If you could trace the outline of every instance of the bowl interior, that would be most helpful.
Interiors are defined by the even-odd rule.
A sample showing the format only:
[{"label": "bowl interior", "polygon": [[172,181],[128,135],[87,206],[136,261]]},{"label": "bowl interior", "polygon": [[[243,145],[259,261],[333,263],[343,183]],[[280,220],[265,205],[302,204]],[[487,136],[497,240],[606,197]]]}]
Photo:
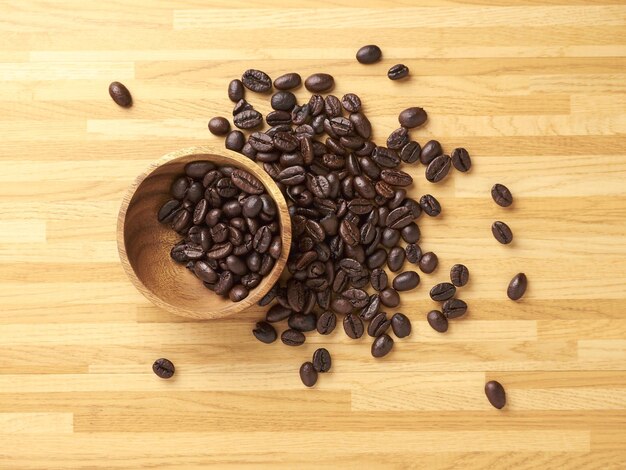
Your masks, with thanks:
[{"label": "bowl interior", "polygon": [[[138,183],[124,213],[124,203],[120,215],[120,222],[123,226],[123,244],[120,248],[120,255],[135,286],[147,297],[157,305],[174,313],[201,319],[220,318],[245,309],[256,303],[272,286],[280,275],[286,262],[291,240],[290,224],[285,201],[279,189],[264,171],[246,158],[226,151],[218,153],[188,153],[165,162],[157,162],[157,167]],[[170,249],[183,238],[168,226],[158,222],[156,215],[163,203],[170,199],[169,188],[174,179],[184,173],[184,164],[197,160],[208,160],[220,165],[233,165],[254,173],[263,183],[277,205],[283,245],[282,255],[276,262],[273,269],[242,302],[233,302],[216,294],[203,286],[202,282],[184,266],[173,261],[170,256]]]}]

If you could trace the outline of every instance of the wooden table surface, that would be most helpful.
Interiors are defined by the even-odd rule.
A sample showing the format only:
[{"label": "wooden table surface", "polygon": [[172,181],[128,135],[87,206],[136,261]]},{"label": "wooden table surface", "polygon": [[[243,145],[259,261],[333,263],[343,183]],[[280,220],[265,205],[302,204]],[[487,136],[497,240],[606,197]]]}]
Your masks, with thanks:
[{"label": "wooden table surface", "polygon": [[[105,468],[206,468],[210,465],[294,468],[625,468],[626,450],[626,5],[621,1],[536,0],[454,1],[374,1],[327,0],[285,9],[283,1],[62,1],[1,1],[0,7],[0,467],[8,469]],[[263,315],[260,307],[224,321],[194,322],[153,308],[133,287],[121,270],[115,242],[116,216],[125,188],[151,161],[177,148],[220,141],[205,128],[210,116],[230,113],[226,84],[247,68],[260,68],[274,77],[287,71],[333,73],[337,95],[353,91],[361,96],[379,142],[397,126],[397,112],[409,106],[424,106],[430,115],[428,125],[410,134],[422,143],[437,137],[448,151],[462,145],[470,151],[475,165],[469,174],[454,172],[440,185],[426,183],[421,165],[410,168],[417,181],[410,195],[434,194],[445,211],[438,219],[421,218],[422,248],[437,252],[441,263],[397,308],[412,319],[414,332],[381,361],[370,357],[370,340],[350,341],[340,328],[327,338],[312,333],[302,348],[260,344],[250,335],[254,322]],[[470,304],[467,318],[453,322],[447,334],[439,335],[428,327],[424,315],[436,305],[427,298],[430,285],[446,280],[451,264],[466,263],[472,280],[459,294]],[[298,378],[299,365],[323,344],[333,354],[333,368],[309,391]],[[483,393],[484,382],[495,378],[505,385],[509,404],[502,412],[490,407]],[[136,102],[130,111],[115,106],[106,89],[113,79],[126,83]],[[524,270],[531,284],[524,299],[514,304],[504,295],[510,277]],[[384,61],[363,67],[353,59],[357,48],[370,42],[382,46]],[[504,210],[493,203],[488,192],[495,181],[508,185],[516,196],[514,206]],[[513,246],[498,245],[489,233],[492,221],[506,220],[516,234]],[[165,355],[178,367],[175,379],[163,382],[151,372],[152,361]],[[399,61],[411,67],[410,81],[388,81],[385,71]],[[267,102],[248,94],[260,110],[267,111]]]}]

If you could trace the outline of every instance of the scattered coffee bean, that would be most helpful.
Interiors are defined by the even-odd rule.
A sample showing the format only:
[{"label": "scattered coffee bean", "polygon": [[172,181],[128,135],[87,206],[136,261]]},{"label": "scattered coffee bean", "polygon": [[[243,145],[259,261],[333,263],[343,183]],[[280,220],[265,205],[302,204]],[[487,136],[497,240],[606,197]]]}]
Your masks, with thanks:
[{"label": "scattered coffee bean", "polygon": [[447,282],[443,282],[438,284],[431,288],[430,292],[430,296],[432,300],[439,301],[443,301],[449,299],[454,296],[456,291],[456,287],[452,284]]},{"label": "scattered coffee bean", "polygon": [[414,128],[418,127],[422,125],[426,122],[427,118],[427,114],[423,108],[419,107],[411,107],[404,110],[400,113],[398,118],[400,125],[406,128]]},{"label": "scattered coffee bean", "polygon": [[392,285],[395,290],[400,291],[405,291],[413,289],[419,284],[420,278],[417,272],[413,271],[406,271],[399,274],[394,278]]},{"label": "scattered coffee bean", "polygon": [[358,339],[363,335],[364,331],[364,326],[362,320],[358,316],[348,313],[343,320],[343,324],[344,330],[349,337],[353,339]]},{"label": "scattered coffee bean", "polygon": [[299,373],[301,380],[304,385],[308,387],[312,387],[316,384],[318,377],[318,373],[315,369],[314,364],[310,362],[306,362],[301,365]]},{"label": "scattered coffee bean", "polygon": [[225,140],[225,146],[227,149],[239,152],[242,150],[246,142],[244,134],[241,131],[235,130],[229,132]]},{"label": "scattered coffee bean", "polygon": [[235,115],[233,121],[236,127],[243,129],[252,129],[261,125],[263,121],[262,115],[257,111],[253,109],[247,109],[240,112]]},{"label": "scattered coffee bean", "polygon": [[294,94],[289,91],[278,91],[272,95],[271,100],[271,106],[274,110],[285,111],[291,111],[296,104],[296,98]]},{"label": "scattered coffee bean", "polygon": [[394,333],[398,338],[402,338],[406,337],[410,335],[412,329],[410,320],[407,316],[401,313],[395,313],[391,319],[391,326]]},{"label": "scattered coffee bean", "polygon": [[450,157],[446,155],[439,155],[432,160],[428,165],[425,174],[427,180],[432,183],[436,183],[444,179],[447,175],[449,171],[451,163]]},{"label": "scattered coffee bean", "polygon": [[452,283],[457,287],[461,287],[467,284],[469,277],[469,270],[465,265],[461,264],[456,264],[451,267],[450,273],[450,278]]},{"label": "scattered coffee bean", "polygon": [[441,311],[435,310],[431,310],[427,315],[427,320],[430,326],[436,331],[442,333],[446,332],[448,329],[448,320]]},{"label": "scattered coffee bean", "polygon": [[305,335],[301,332],[293,329],[289,329],[284,331],[281,335],[281,339],[284,344],[290,346],[299,346],[303,344],[306,339]]},{"label": "scattered coffee bean", "polygon": [[369,324],[368,329],[368,335],[372,337],[377,337],[383,334],[388,330],[391,325],[391,321],[387,319],[385,312],[381,312],[372,318]]},{"label": "scattered coffee bean", "polygon": [[512,300],[519,300],[524,294],[527,288],[527,276],[523,273],[517,273],[511,280],[507,289],[507,296]]},{"label": "scattered coffee bean", "polygon": [[230,123],[226,118],[222,117],[214,117],[208,122],[208,127],[211,133],[218,136],[222,136],[227,134],[230,129]]},{"label": "scattered coffee bean", "polygon": [[506,394],[503,386],[499,382],[495,381],[490,381],[485,384],[485,394],[489,401],[492,406],[498,409],[502,409],[506,404]]},{"label": "scattered coffee bean", "polygon": [[409,243],[405,248],[405,256],[407,261],[414,264],[419,262],[422,256],[422,252],[420,246],[415,243]]},{"label": "scattered coffee bean", "polygon": [[244,86],[254,92],[263,93],[269,91],[272,87],[272,81],[270,77],[265,73],[259,70],[249,69],[244,72],[241,80]]},{"label": "scattered coffee bean", "polygon": [[318,372],[324,373],[330,370],[332,365],[332,361],[331,356],[328,350],[324,348],[318,348],[313,354],[312,360],[313,368]]},{"label": "scattered coffee bean", "polygon": [[467,304],[462,300],[453,298],[444,302],[442,307],[443,313],[448,319],[453,319],[465,315],[467,308]]},{"label": "scattered coffee bean", "polygon": [[118,105],[122,107],[131,107],[133,103],[131,94],[127,88],[121,83],[116,81],[117,82],[112,82],[109,86],[109,93],[114,102]]},{"label": "scattered coffee bean", "polygon": [[389,70],[387,74],[388,78],[392,80],[399,80],[404,78],[409,75],[409,68],[403,64],[399,64],[392,66]]},{"label": "scattered coffee bean", "polygon": [[234,79],[229,83],[228,90],[228,96],[230,100],[236,103],[240,100],[244,98],[244,87],[242,81],[238,79]]},{"label": "scattered coffee bean", "polygon": [[375,339],[373,343],[371,348],[371,352],[372,356],[378,358],[386,356],[390,352],[393,347],[394,342],[392,338],[387,334],[383,334]]},{"label": "scattered coffee bean", "polygon": [[509,189],[505,186],[501,184],[495,184],[491,190],[491,194],[493,199],[499,206],[503,207],[507,207],[511,205],[513,201],[512,195]]},{"label": "scattered coffee bean", "polygon": [[384,289],[380,293],[380,297],[381,303],[387,307],[391,308],[395,308],[399,305],[400,299],[398,292],[394,289],[389,287]]},{"label": "scattered coffee bean", "polygon": [[430,194],[426,194],[421,197],[419,202],[420,206],[425,213],[430,216],[434,217],[438,216],[441,212],[441,208],[440,204],[436,198]]},{"label": "scattered coffee bean", "polygon": [[420,160],[424,165],[428,165],[437,157],[443,154],[443,150],[440,143],[435,140],[428,141],[422,148],[420,155]]},{"label": "scattered coffee bean", "polygon": [[457,148],[453,150],[451,157],[453,166],[459,171],[463,172],[467,172],[471,167],[471,159],[469,154],[465,148]]},{"label": "scattered coffee bean", "polygon": [[334,85],[334,79],[331,75],[324,73],[317,73],[308,77],[305,81],[305,86],[308,91],[317,93],[326,92],[332,89]]},{"label": "scattered coffee bean", "polygon": [[300,86],[302,82],[301,76],[297,73],[288,73],[277,77],[274,81],[274,87],[279,90],[288,90],[296,88]]},{"label": "scattered coffee bean", "polygon": [[356,54],[356,58],[359,63],[366,64],[371,64],[377,62],[381,59],[382,55],[382,51],[378,46],[374,45],[367,45],[362,47],[358,50]]},{"label": "scattered coffee bean", "polygon": [[336,314],[330,311],[326,311],[321,314],[317,321],[317,330],[319,334],[325,335],[329,334],[335,329],[336,325]]},{"label": "scattered coffee bean", "polygon": [[242,285],[234,285],[236,286],[232,287],[228,293],[229,298],[234,302],[238,302],[244,299],[248,296],[249,292],[247,288]]},{"label": "scattered coffee bean", "polygon": [[422,255],[419,260],[419,266],[422,272],[429,274],[433,272],[437,268],[438,262],[438,258],[436,254],[432,252],[427,252]]},{"label": "scattered coffee bean", "polygon": [[510,244],[513,239],[513,235],[511,230],[508,225],[501,221],[497,221],[492,224],[492,233],[498,242],[502,244]]},{"label": "scattered coffee bean", "polygon": [[373,288],[377,291],[381,291],[387,287],[388,283],[388,277],[386,272],[379,268],[377,268],[372,270],[370,277],[370,281]]},{"label": "scattered coffee bean", "polygon": [[165,358],[158,358],[153,364],[152,369],[155,374],[159,377],[165,379],[169,379],[174,375],[175,371],[175,367],[173,363],[169,360]]}]

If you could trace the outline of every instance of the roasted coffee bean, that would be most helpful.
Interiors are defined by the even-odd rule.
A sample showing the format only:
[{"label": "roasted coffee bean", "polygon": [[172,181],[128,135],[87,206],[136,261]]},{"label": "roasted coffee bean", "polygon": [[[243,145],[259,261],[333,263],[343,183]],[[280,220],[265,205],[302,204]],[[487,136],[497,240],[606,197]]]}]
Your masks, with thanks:
[{"label": "roasted coffee bean", "polygon": [[368,257],[366,262],[368,269],[374,269],[379,268],[383,266],[387,260],[387,252],[383,248],[379,248],[372,252]]},{"label": "roasted coffee bean", "polygon": [[[286,133],[285,135],[289,135],[289,138],[283,139],[279,134],[274,135],[274,139],[280,140],[277,147],[281,146],[280,150],[287,153],[283,153],[280,157],[279,162],[282,167],[287,167],[300,165],[304,165],[304,161],[301,154],[298,152],[285,151],[284,148],[290,148],[293,144],[293,139],[297,138]],[[300,145],[297,142],[296,147]]]},{"label": "roasted coffee bean", "polygon": [[380,269],[373,269],[370,276],[370,281],[373,288],[377,291],[382,291],[387,287],[388,283],[388,278],[387,274],[384,270]]},{"label": "roasted coffee bean", "polygon": [[367,45],[362,47],[357,51],[356,56],[357,61],[363,64],[371,64],[376,62],[380,60],[382,56],[382,51],[378,46],[374,45]]},{"label": "roasted coffee bean", "polygon": [[350,302],[353,308],[362,308],[366,306],[369,300],[369,296],[364,290],[357,288],[350,288],[342,292],[342,297]]},{"label": "roasted coffee bean", "polygon": [[513,277],[508,286],[507,291],[507,296],[512,300],[519,300],[524,294],[527,288],[527,276],[523,273],[518,273]]},{"label": "roasted coffee bean", "polygon": [[176,232],[181,233],[185,233],[189,228],[192,223],[192,216],[190,211],[186,210],[179,210],[175,215],[172,221],[171,226]]},{"label": "roasted coffee bean", "polygon": [[403,338],[410,335],[412,329],[410,320],[407,316],[401,313],[397,313],[392,316],[391,321],[391,326],[394,333],[398,338]]},{"label": "roasted coffee bean", "polygon": [[[265,119],[268,125],[276,127],[277,126],[289,126],[292,122],[292,116],[291,112],[283,111],[272,111],[266,115]],[[272,134],[268,129],[268,135]]]},{"label": "roasted coffee bean", "polygon": [[406,255],[405,250],[402,248],[397,246],[392,248],[389,252],[387,259],[387,264],[389,268],[392,272],[396,272],[401,269],[405,259]]},{"label": "roasted coffee bean", "polygon": [[334,84],[334,79],[331,75],[324,73],[317,73],[309,76],[305,81],[305,86],[308,91],[316,93],[326,92],[333,88]]},{"label": "roasted coffee bean", "polygon": [[196,225],[200,224],[204,221],[208,211],[208,202],[205,198],[199,201],[194,210],[193,217],[193,223]]},{"label": "roasted coffee bean", "polygon": [[303,124],[298,126],[294,129],[295,135],[299,142],[303,139],[306,138],[312,138],[315,136],[315,132],[312,126],[308,124]]},{"label": "roasted coffee bean", "polygon": [[366,116],[359,112],[350,114],[349,119],[352,123],[354,129],[358,135],[365,139],[369,139],[372,131],[370,122]]},{"label": "roasted coffee bean", "polygon": [[235,274],[240,276],[244,275],[248,273],[248,268],[246,264],[242,259],[238,257],[233,255],[229,255],[226,259],[226,263],[229,270]]},{"label": "roasted coffee bean", "polygon": [[283,306],[279,304],[276,304],[269,309],[266,315],[266,321],[272,323],[281,321],[288,318],[292,314],[292,310],[290,308]]},{"label": "roasted coffee bean", "polygon": [[421,150],[421,147],[419,143],[415,141],[410,141],[399,151],[399,156],[402,161],[406,163],[413,163],[418,161]]},{"label": "roasted coffee bean", "polygon": [[184,199],[193,180],[185,176],[181,176],[174,180],[170,188],[170,192],[172,196],[176,199],[180,200]]},{"label": "roasted coffee bean", "polygon": [[[216,226],[218,224],[219,220],[222,215],[222,213],[221,209],[215,208],[210,210],[209,210],[205,218],[205,222],[207,226],[212,228]],[[222,241],[224,240],[219,240]]]},{"label": "roasted coffee bean", "polygon": [[371,353],[373,357],[378,358],[386,356],[390,352],[393,347],[394,342],[392,338],[387,334],[383,334],[375,339],[372,345],[371,349]]},{"label": "roasted coffee bean", "polygon": [[236,102],[236,103],[233,108],[232,115],[235,116],[240,113],[247,110],[252,110],[253,106],[244,99],[243,98]]},{"label": "roasted coffee bean", "polygon": [[439,301],[443,301],[449,299],[454,296],[456,291],[456,287],[452,284],[447,282],[443,282],[436,285],[431,288],[430,292],[430,296],[432,300]]},{"label": "roasted coffee bean", "polygon": [[405,248],[405,255],[407,261],[414,264],[419,262],[422,256],[422,252],[420,246],[415,243],[409,243]]},{"label": "roasted coffee bean", "polygon": [[344,330],[348,337],[354,339],[358,339],[363,335],[364,331],[364,326],[362,320],[358,316],[348,313],[343,320],[343,324]]},{"label": "roasted coffee bean", "polygon": [[368,335],[373,337],[377,337],[383,334],[388,330],[391,325],[391,321],[387,319],[385,312],[381,312],[374,316],[371,320],[367,329]]},{"label": "roasted coffee bean", "polygon": [[260,211],[261,213],[263,203],[259,196],[255,195],[250,195],[252,196],[247,197],[243,203],[242,208],[242,212],[245,217],[253,218],[259,215]]},{"label": "roasted coffee bean", "polygon": [[353,131],[353,127],[350,120],[341,116],[330,119],[330,124],[333,131],[339,136],[345,136],[349,134]]},{"label": "roasted coffee bean", "polygon": [[277,132],[273,137],[273,143],[275,148],[283,152],[291,152],[299,147],[299,143],[296,137],[289,133],[285,132]]},{"label": "roasted coffee bean", "polygon": [[269,91],[272,87],[272,81],[270,77],[265,73],[259,70],[250,69],[244,72],[241,79],[244,86],[254,92],[263,93]]},{"label": "roasted coffee bean", "polygon": [[418,225],[413,222],[401,229],[401,236],[403,240],[409,244],[415,243],[419,241],[421,236],[421,233]]},{"label": "roasted coffee bean", "polygon": [[328,95],[324,100],[324,110],[326,114],[329,119],[336,117],[341,116],[342,112],[341,101],[334,95]]},{"label": "roasted coffee bean", "polygon": [[261,342],[269,344],[275,341],[277,337],[277,334],[273,326],[268,323],[264,321],[256,322],[256,326],[253,330],[253,335]]},{"label": "roasted coffee bean", "polygon": [[291,111],[296,104],[296,98],[294,94],[288,91],[278,91],[272,95],[271,100],[271,107],[275,110],[287,111]]},{"label": "roasted coffee bean", "polygon": [[435,140],[428,141],[422,148],[420,155],[420,160],[424,165],[428,165],[438,156],[443,154],[443,150],[440,143]]},{"label": "roasted coffee bean", "polygon": [[109,84],[109,94],[110,96],[116,104],[122,107],[131,107],[133,103],[132,97],[128,89],[121,83],[116,81]]},{"label": "roasted coffee bean", "polygon": [[243,99],[244,95],[244,90],[243,83],[238,79],[234,79],[229,83],[228,90],[228,96],[230,100],[234,102],[238,102],[239,100]]},{"label": "roasted coffee bean", "polygon": [[385,228],[382,233],[381,240],[382,245],[388,248],[392,248],[397,245],[400,239],[400,232],[397,230],[389,228]]},{"label": "roasted coffee bean", "polygon": [[376,146],[372,154],[371,158],[380,166],[386,168],[394,168],[400,164],[400,159],[396,151],[385,147]]},{"label": "roasted coffee bean", "polygon": [[245,287],[242,285],[237,285],[232,288],[231,289],[228,294],[230,300],[234,302],[238,302],[246,298],[249,294],[249,290]]},{"label": "roasted coffee bean", "polygon": [[193,270],[195,275],[200,279],[205,282],[216,283],[219,277],[216,271],[211,268],[207,262],[202,260],[198,260],[194,265]]},{"label": "roasted coffee bean", "polygon": [[295,312],[289,317],[288,324],[289,328],[303,332],[307,332],[316,329],[317,321],[317,316],[313,313],[304,314],[304,313]]},{"label": "roasted coffee bean", "polygon": [[[324,132],[324,121],[326,120],[326,116],[324,114],[320,114],[316,116],[311,120],[311,127],[313,128],[316,135]],[[317,143],[321,145],[322,145],[321,142],[315,142]]]},{"label": "roasted coffee bean", "polygon": [[462,300],[453,298],[444,302],[442,307],[443,313],[448,319],[452,319],[457,318],[462,316],[466,313],[467,309],[467,304]]},{"label": "roasted coffee bean", "polygon": [[369,178],[365,176],[361,175],[354,176],[353,182],[354,188],[359,195],[363,198],[370,199],[374,198],[376,194],[375,186],[374,186]]},{"label": "roasted coffee bean", "polygon": [[400,229],[407,226],[413,221],[413,217],[411,212],[409,208],[402,206],[391,211],[388,215],[386,219],[386,223],[387,227],[396,229]]},{"label": "roasted coffee bean", "polygon": [[[211,236],[213,241],[219,243],[223,242],[227,239],[229,234],[227,224],[220,222],[210,229]],[[221,209],[220,212],[221,214]]]},{"label": "roasted coffee bean", "polygon": [[440,155],[434,158],[430,163],[427,168],[425,174],[427,180],[432,183],[436,183],[440,181],[446,177],[449,171],[451,163],[450,157],[446,155]]},{"label": "roasted coffee bean", "polygon": [[242,150],[246,142],[245,136],[242,132],[237,130],[232,130],[234,131],[229,132],[225,140],[225,146],[227,149],[239,152]]},{"label": "roasted coffee bean", "polygon": [[198,260],[203,257],[205,253],[202,247],[198,244],[188,243],[184,245],[183,251],[185,255],[188,260]]},{"label": "roasted coffee bean", "polygon": [[306,362],[301,365],[299,372],[300,377],[303,384],[308,387],[312,387],[316,384],[318,377],[318,373],[315,369],[314,364],[310,362]]},{"label": "roasted coffee bean", "polygon": [[305,179],[307,171],[301,166],[293,166],[283,169],[279,174],[277,180],[284,185],[291,186],[303,183]]},{"label": "roasted coffee bean", "polygon": [[227,257],[233,250],[233,244],[227,241],[227,242],[218,243],[213,245],[211,249],[207,251],[206,256],[210,259],[222,259]]},{"label": "roasted coffee bean", "polygon": [[411,107],[404,110],[400,113],[398,118],[400,125],[406,128],[413,128],[418,127],[422,125],[426,122],[427,118],[427,114],[423,108],[419,107]]},{"label": "roasted coffee bean", "polygon": [[287,90],[299,87],[302,82],[301,76],[297,73],[287,73],[280,76],[275,79],[273,83],[275,88],[279,90]]},{"label": "roasted coffee bean", "polygon": [[323,348],[319,348],[313,353],[312,362],[315,370],[322,373],[327,372],[331,369],[332,363],[331,356],[327,349]]},{"label": "roasted coffee bean", "polygon": [[419,202],[420,206],[425,213],[430,216],[434,217],[438,216],[441,212],[441,208],[440,204],[436,198],[430,194],[426,194],[421,197]]},{"label": "roasted coffee bean", "polygon": [[402,64],[398,64],[391,67],[388,71],[387,75],[389,79],[394,80],[399,80],[404,78],[409,75],[409,69],[406,65]]},{"label": "roasted coffee bean", "polygon": [[325,335],[329,334],[335,329],[336,325],[336,314],[331,311],[326,311],[321,314],[317,321],[317,330],[319,334]]},{"label": "roasted coffee bean", "polygon": [[256,157],[257,151],[248,143],[246,143],[241,150],[241,153],[245,156],[254,161],[256,161]]},{"label": "roasted coffee bean", "polygon": [[170,223],[181,206],[181,201],[174,199],[169,200],[159,209],[157,217],[159,222],[164,223]]},{"label": "roasted coffee bean", "polygon": [[169,360],[165,358],[159,358],[153,363],[152,368],[153,372],[159,377],[165,379],[169,379],[174,375],[175,371],[175,367],[173,363]]},{"label": "roasted coffee bean", "polygon": [[492,406],[498,409],[502,409],[506,404],[506,394],[503,386],[499,382],[495,381],[490,381],[485,384],[485,394],[489,401]]},{"label": "roasted coffee bean", "polygon": [[411,176],[407,173],[401,170],[393,169],[383,169],[381,172],[381,176],[382,180],[393,186],[408,186],[412,184],[413,180]]},{"label": "roasted coffee bean", "polygon": [[419,266],[422,272],[429,274],[433,272],[436,268],[438,264],[438,259],[435,253],[431,252],[425,252],[421,257],[419,261]]},{"label": "roasted coffee bean", "polygon": [[219,275],[219,279],[215,287],[215,292],[222,296],[226,296],[231,289],[234,285],[234,275],[229,271],[224,271]]},{"label": "roasted coffee bean", "polygon": [[418,202],[413,199],[409,198],[406,198],[402,205],[405,207],[409,208],[414,219],[418,218],[421,214],[422,210]]},{"label": "roasted coffee bean", "polygon": [[431,310],[427,315],[427,320],[430,326],[436,331],[442,333],[446,332],[448,329],[448,320],[441,311],[435,310]]},{"label": "roasted coffee bean", "polygon": [[222,136],[227,134],[230,130],[230,123],[226,118],[222,117],[214,117],[208,122],[208,127],[211,133],[218,136]]},{"label": "roasted coffee bean", "polygon": [[471,167],[471,159],[469,154],[465,148],[457,148],[453,150],[451,155],[452,161],[453,166],[459,171],[463,172],[467,172]]},{"label": "roasted coffee bean", "polygon": [[501,184],[495,184],[491,190],[491,194],[493,199],[499,206],[503,207],[507,207],[511,205],[513,201],[512,195],[509,189],[505,186]]},{"label": "roasted coffee bean", "polygon": [[399,306],[400,298],[398,293],[395,289],[387,287],[380,292],[380,297],[381,303],[387,307],[392,308]]},{"label": "roasted coffee bean", "polygon": [[351,246],[357,245],[360,241],[360,233],[358,228],[356,224],[345,219],[340,224],[339,232],[341,237],[345,243]]},{"label": "roasted coffee bean", "polygon": [[316,117],[324,112],[325,103],[324,99],[321,95],[317,94],[313,94],[310,98],[308,103],[309,107],[309,111],[311,116]]},{"label": "roasted coffee bean", "polygon": [[362,308],[359,314],[360,318],[366,321],[370,320],[379,313],[381,303],[379,294],[372,294],[369,298],[369,300],[366,306]]},{"label": "roasted coffee bean", "polygon": [[346,111],[350,113],[355,113],[360,111],[361,105],[361,101],[359,97],[353,93],[349,93],[342,96],[341,103]]},{"label": "roasted coffee bean", "polygon": [[203,184],[197,181],[194,181],[190,186],[187,192],[186,199],[188,200],[185,202],[189,202],[194,204],[201,200],[203,196],[204,190]]},{"label": "roasted coffee bean", "polygon": [[186,164],[184,169],[186,175],[192,178],[201,179],[210,171],[216,168],[212,162],[200,160],[201,161],[194,161]]},{"label": "roasted coffee bean", "polygon": [[306,302],[307,290],[305,286],[300,282],[292,278],[287,285],[287,297],[289,304],[292,310],[296,312],[301,312],[303,309]]},{"label": "roasted coffee bean", "polygon": [[247,109],[235,115],[233,121],[236,127],[243,129],[251,129],[256,127],[262,124],[263,118],[261,114],[257,111],[253,109]]},{"label": "roasted coffee bean", "polygon": [[392,132],[389,136],[387,140],[387,148],[395,150],[399,150],[406,145],[409,141],[408,129],[404,127],[400,127]]},{"label": "roasted coffee bean", "polygon": [[406,189],[402,188],[397,188],[393,196],[387,203],[387,207],[391,210],[393,210],[403,205],[406,200]]},{"label": "roasted coffee bean", "polygon": [[451,267],[450,273],[450,278],[452,283],[457,287],[461,287],[467,284],[469,277],[469,270],[465,265],[461,264],[456,264]]},{"label": "roasted coffee bean", "polygon": [[493,235],[499,243],[504,244],[510,244],[513,239],[513,235],[511,230],[508,225],[501,221],[497,221],[492,224],[491,230]]},{"label": "roasted coffee bean", "polygon": [[372,204],[369,200],[362,198],[355,198],[348,203],[348,208],[353,214],[362,215],[369,213],[372,209]]},{"label": "roasted coffee bean", "polygon": [[394,279],[392,285],[393,288],[398,291],[403,291],[410,290],[416,287],[420,283],[420,278],[417,272],[413,271],[406,271],[397,275]]},{"label": "roasted coffee bean", "polygon": [[271,152],[274,148],[273,139],[265,133],[256,131],[249,136],[248,141],[252,147],[256,150],[260,152]]},{"label": "roasted coffee bean", "polygon": [[186,257],[185,250],[186,244],[183,240],[174,246],[173,246],[170,252],[170,257],[175,261],[179,263],[185,263],[191,260]]},{"label": "roasted coffee bean", "polygon": [[288,346],[298,346],[303,345],[306,339],[305,335],[301,332],[293,329],[289,329],[284,331],[281,335],[281,339],[284,344]]}]

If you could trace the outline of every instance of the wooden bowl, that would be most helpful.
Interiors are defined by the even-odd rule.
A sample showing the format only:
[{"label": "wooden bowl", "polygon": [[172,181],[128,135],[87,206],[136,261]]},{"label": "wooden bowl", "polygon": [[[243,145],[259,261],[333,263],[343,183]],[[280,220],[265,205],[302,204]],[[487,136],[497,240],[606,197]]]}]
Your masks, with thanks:
[{"label": "wooden bowl", "polygon": [[[118,216],[117,239],[118,249],[123,268],[136,288],[155,305],[175,314],[198,319],[222,318],[247,309],[258,302],[269,290],[279,278],[285,266],[291,243],[291,227],[287,204],[278,187],[262,168],[244,156],[215,145],[187,148],[169,153],[151,165],[137,178],[124,197]],[[162,204],[170,198],[169,189],[174,179],[184,173],[184,164],[197,160],[207,160],[219,165],[231,165],[245,170],[256,176],[264,185],[268,193],[277,204],[283,251],[272,270],[244,300],[237,303],[222,297],[207,289],[199,279],[185,267],[173,261],[170,256],[170,250],[182,237],[169,227],[158,222],[157,213]]]}]

